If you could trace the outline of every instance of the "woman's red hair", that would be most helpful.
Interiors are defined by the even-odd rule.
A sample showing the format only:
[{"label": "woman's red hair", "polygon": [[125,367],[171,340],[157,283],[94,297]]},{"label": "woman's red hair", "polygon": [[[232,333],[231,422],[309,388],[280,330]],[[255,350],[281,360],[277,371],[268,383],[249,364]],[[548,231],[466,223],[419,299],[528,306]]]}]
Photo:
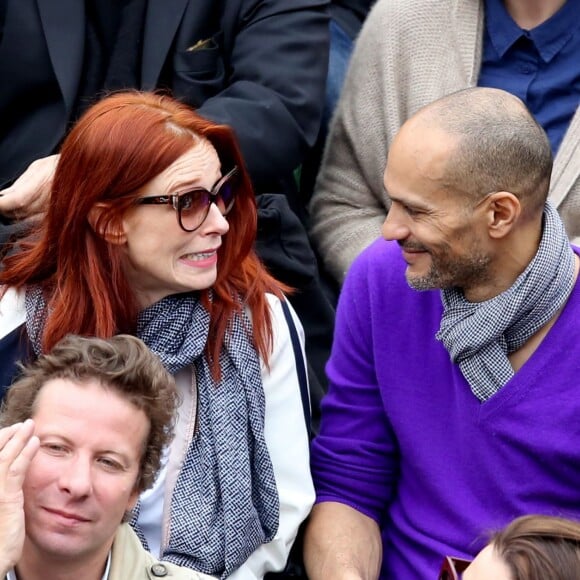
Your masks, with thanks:
[{"label": "woman's red hair", "polygon": [[20,245],[21,251],[5,259],[0,284],[19,289],[38,283],[44,291],[48,307],[48,314],[42,337],[42,350],[47,351],[67,334],[104,337],[134,332],[139,308],[133,291],[124,273],[122,251],[117,244],[107,242],[105,238],[118,229],[126,212],[133,208],[143,186],[195,145],[195,136],[207,139],[216,149],[224,172],[236,165],[240,168],[236,204],[228,216],[229,232],[223,239],[218,258],[218,272],[211,301],[208,288],[200,293],[211,315],[210,332],[206,352],[215,376],[219,376],[219,356],[232,314],[242,306],[236,298],[240,295],[253,320],[252,338],[259,353],[267,362],[271,344],[271,319],[265,295],[269,291],[281,297],[281,286],[266,271],[253,250],[257,227],[257,214],[254,193],[236,141],[230,128],[204,119],[186,106],[169,97],[151,93],[123,92],[105,98],[88,110],[64,141],[55,175],[47,214],[43,221]]}]

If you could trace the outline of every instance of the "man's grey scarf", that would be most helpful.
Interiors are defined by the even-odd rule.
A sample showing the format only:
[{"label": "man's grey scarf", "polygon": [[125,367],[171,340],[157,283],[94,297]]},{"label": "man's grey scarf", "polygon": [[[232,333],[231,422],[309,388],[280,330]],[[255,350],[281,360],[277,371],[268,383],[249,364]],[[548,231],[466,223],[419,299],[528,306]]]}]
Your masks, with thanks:
[{"label": "man's grey scarf", "polygon": [[[193,293],[167,297],[139,314],[136,333],[160,358],[167,370],[172,374],[189,365],[193,365],[198,391],[197,429],[179,474],[171,500],[169,544],[161,558],[202,572],[226,578],[248,558],[260,545],[273,539],[279,525],[279,500],[272,465],[264,437],[265,396],[262,383],[259,357],[250,340],[249,331],[251,323],[243,311],[231,318],[224,350],[220,356],[221,380],[217,384],[213,379],[204,353],[209,331],[209,314]],[[26,293],[27,331],[38,355],[40,349],[40,340],[46,307],[40,288],[34,288]]]},{"label": "man's grey scarf", "polygon": [[458,364],[474,395],[482,401],[487,400],[507,383],[515,375],[507,355],[522,347],[533,335],[549,321],[566,302],[574,286],[574,274],[575,258],[563,225],[554,207],[548,201],[544,208],[543,233],[537,253],[528,266],[509,289],[489,300],[479,303],[468,302],[459,288],[444,289],[441,294],[444,310],[439,331],[436,336],[444,345],[450,354],[453,362]]}]

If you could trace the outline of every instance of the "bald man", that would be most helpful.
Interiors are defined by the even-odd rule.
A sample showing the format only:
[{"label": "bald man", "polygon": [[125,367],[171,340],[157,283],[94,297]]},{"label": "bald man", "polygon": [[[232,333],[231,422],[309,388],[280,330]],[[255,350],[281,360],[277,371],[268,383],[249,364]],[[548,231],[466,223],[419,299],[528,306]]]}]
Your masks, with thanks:
[{"label": "bald man", "polygon": [[321,430],[312,447],[312,466],[318,497],[306,535],[305,557],[310,579],[399,579],[403,580],[436,578],[443,556],[474,557],[490,529],[501,528],[517,515],[529,513],[559,514],[579,519],[580,443],[580,388],[577,377],[580,346],[580,290],[576,287],[580,250],[570,245],[558,213],[547,200],[553,156],[547,136],[519,99],[502,90],[475,88],[454,93],[422,109],[403,125],[389,152],[383,183],[392,205],[382,229],[383,236],[360,255],[347,276],[340,299],[332,354],[327,369],[331,387],[323,405]]},{"label": "bald man", "polygon": [[358,37],[330,131],[310,208],[311,237],[326,269],[340,285],[356,256],[381,235],[381,226],[391,205],[382,183],[385,158],[401,125],[421,107],[457,90],[475,86],[503,89],[521,98],[548,134],[554,156],[553,176],[550,187],[550,198],[565,223],[569,238],[573,243],[580,244],[580,107],[580,0],[377,0]]}]

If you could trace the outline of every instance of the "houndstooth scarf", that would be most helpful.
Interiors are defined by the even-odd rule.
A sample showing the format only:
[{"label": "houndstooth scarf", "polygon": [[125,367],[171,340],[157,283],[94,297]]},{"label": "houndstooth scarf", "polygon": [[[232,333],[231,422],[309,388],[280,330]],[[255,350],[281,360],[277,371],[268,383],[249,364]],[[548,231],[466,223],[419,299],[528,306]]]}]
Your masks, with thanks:
[{"label": "houndstooth scarf", "polygon": [[468,302],[459,288],[444,289],[441,293],[444,311],[436,338],[442,342],[450,354],[453,362],[458,364],[474,395],[482,401],[487,400],[507,383],[515,373],[506,355],[519,349],[541,328],[547,323],[566,302],[574,286],[574,273],[575,259],[564,228],[555,208],[548,201],[545,206],[543,220],[543,233],[537,253],[528,266],[509,289],[489,300],[479,303]]},{"label": "houndstooth scarf", "polygon": [[[172,374],[189,365],[194,367],[198,391],[197,429],[179,474],[171,500],[170,529],[169,543],[162,559],[206,573],[226,578],[248,558],[260,545],[273,539],[279,525],[279,501],[273,469],[264,436],[265,397],[262,384],[259,357],[249,338],[250,322],[243,311],[233,316],[220,358],[221,380],[217,384],[213,379],[204,353],[209,331],[209,314],[194,294],[169,296],[141,312],[138,319],[136,334],[158,355],[166,368]],[[40,288],[33,288],[26,293],[27,331],[38,355],[44,317],[45,305]]]}]

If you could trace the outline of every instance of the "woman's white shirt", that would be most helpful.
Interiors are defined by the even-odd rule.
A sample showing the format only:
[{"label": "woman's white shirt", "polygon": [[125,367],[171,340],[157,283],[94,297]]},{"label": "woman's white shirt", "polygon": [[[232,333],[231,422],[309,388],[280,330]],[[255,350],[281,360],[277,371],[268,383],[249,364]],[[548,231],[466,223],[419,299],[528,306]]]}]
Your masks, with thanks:
[{"label": "woman's white shirt", "polygon": [[9,288],[0,301],[0,340],[20,326],[25,323],[26,319],[25,300],[25,291],[17,291],[13,288]]},{"label": "woman's white shirt", "polygon": [[[309,466],[309,439],[304,417],[293,347],[287,322],[279,299],[269,293],[267,297],[272,315],[273,347],[268,370],[262,360],[262,378],[265,397],[265,419],[264,434],[272,463],[280,502],[280,520],[277,534],[272,541],[259,547],[238,570],[228,577],[233,580],[251,580],[260,579],[269,571],[277,571],[283,569],[300,524],[307,516],[314,502],[315,494]],[[195,401],[195,391],[192,387],[192,373],[187,369],[176,376],[176,381],[183,398],[176,427],[176,434],[170,453],[165,455],[164,466],[153,488],[141,494],[141,508],[139,516],[139,524],[154,555],[158,556],[167,539],[168,519],[168,506],[178,470],[193,433]],[[303,328],[295,312],[290,308],[301,342],[302,356],[305,357]]]}]

